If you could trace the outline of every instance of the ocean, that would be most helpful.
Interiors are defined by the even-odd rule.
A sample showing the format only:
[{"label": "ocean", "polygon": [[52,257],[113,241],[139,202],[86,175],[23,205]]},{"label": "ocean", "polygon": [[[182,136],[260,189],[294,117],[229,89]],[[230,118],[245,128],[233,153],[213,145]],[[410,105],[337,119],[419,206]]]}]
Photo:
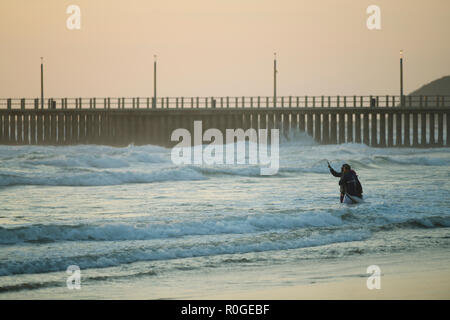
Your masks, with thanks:
[{"label": "ocean", "polygon": [[[238,290],[244,290],[323,281],[346,276],[364,277],[368,266],[389,257],[422,256],[424,252],[438,252],[445,267],[450,261],[450,148],[415,149],[411,148],[372,148],[362,144],[320,145],[304,134],[298,134],[280,142],[280,168],[275,176],[261,176],[258,165],[176,165],[171,162],[171,149],[151,145],[119,147],[91,145],[63,146],[0,146],[0,299],[90,299],[144,298],[153,299],[175,299]],[[358,175],[363,186],[365,203],[356,205],[339,204],[339,181],[328,172],[327,159],[337,171],[343,163],[349,163]],[[77,266],[80,271],[80,289],[68,289],[68,266]],[[356,267],[352,272],[340,265],[343,261]]]}]

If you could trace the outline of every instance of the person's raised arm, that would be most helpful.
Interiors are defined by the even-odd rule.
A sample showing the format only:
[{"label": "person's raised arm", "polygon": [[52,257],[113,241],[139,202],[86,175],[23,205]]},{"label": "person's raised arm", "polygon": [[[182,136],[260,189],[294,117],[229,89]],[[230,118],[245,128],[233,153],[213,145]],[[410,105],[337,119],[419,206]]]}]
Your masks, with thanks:
[{"label": "person's raised arm", "polygon": [[333,169],[328,161],[327,160],[329,171],[330,169],[330,173],[334,176],[337,177],[341,177],[342,175],[342,173],[341,172],[337,172]]}]

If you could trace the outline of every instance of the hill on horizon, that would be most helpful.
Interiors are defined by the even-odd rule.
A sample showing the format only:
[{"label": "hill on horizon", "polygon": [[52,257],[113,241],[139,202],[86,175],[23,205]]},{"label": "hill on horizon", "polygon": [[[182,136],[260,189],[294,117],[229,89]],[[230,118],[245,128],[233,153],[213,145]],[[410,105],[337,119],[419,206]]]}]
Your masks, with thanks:
[{"label": "hill on horizon", "polygon": [[420,107],[420,96],[427,96],[427,99],[424,98],[422,106],[435,106],[444,104],[448,106],[450,99],[442,96],[450,96],[450,76],[445,76],[438,79],[432,81],[413,91],[407,95],[405,95],[405,105],[407,106]]},{"label": "hill on horizon", "polygon": [[435,80],[430,82],[431,83],[426,84],[412,92],[407,95],[409,96],[422,95],[426,95],[430,96],[435,95],[449,95],[450,97],[450,76],[445,76],[443,77]]}]

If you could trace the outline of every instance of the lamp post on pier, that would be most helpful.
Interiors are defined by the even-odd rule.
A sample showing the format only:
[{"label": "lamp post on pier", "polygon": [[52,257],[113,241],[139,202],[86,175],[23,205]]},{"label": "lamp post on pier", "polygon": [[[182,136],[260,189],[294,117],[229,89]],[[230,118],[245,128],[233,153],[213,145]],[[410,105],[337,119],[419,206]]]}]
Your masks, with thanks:
[{"label": "lamp post on pier", "polygon": [[273,69],[274,77],[274,95],[274,100],[273,104],[275,108],[276,107],[277,97],[277,68],[276,51],[274,54],[274,71]]},{"label": "lamp post on pier", "polygon": [[157,69],[157,55],[154,55],[154,93],[153,104],[153,108],[156,108],[157,102],[157,79],[156,75]]},{"label": "lamp post on pier", "polygon": [[403,50],[400,50],[400,97],[401,101],[400,105],[403,106],[404,106],[404,101],[403,84]]},{"label": "lamp post on pier", "polygon": [[43,57],[40,57],[41,61],[41,109],[45,108],[44,107],[44,84],[43,65]]}]

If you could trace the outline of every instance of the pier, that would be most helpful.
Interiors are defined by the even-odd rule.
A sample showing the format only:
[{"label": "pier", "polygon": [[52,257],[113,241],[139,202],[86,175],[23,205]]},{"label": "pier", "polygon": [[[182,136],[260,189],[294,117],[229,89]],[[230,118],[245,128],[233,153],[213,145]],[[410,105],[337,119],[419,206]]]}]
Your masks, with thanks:
[{"label": "pier", "polygon": [[202,121],[204,131],[210,128],[218,128],[224,135],[226,129],[280,129],[280,136],[291,137],[291,131],[305,132],[320,144],[362,143],[375,147],[438,147],[449,146],[450,96],[403,96],[384,96],[300,96],[268,97],[162,97],[155,100],[148,97],[120,98],[50,98],[43,101],[39,99],[0,99],[0,145],[56,145],[97,144],[117,146],[150,144],[165,146],[175,145],[170,139],[172,131],[178,128],[186,128],[192,132],[194,120]]}]

